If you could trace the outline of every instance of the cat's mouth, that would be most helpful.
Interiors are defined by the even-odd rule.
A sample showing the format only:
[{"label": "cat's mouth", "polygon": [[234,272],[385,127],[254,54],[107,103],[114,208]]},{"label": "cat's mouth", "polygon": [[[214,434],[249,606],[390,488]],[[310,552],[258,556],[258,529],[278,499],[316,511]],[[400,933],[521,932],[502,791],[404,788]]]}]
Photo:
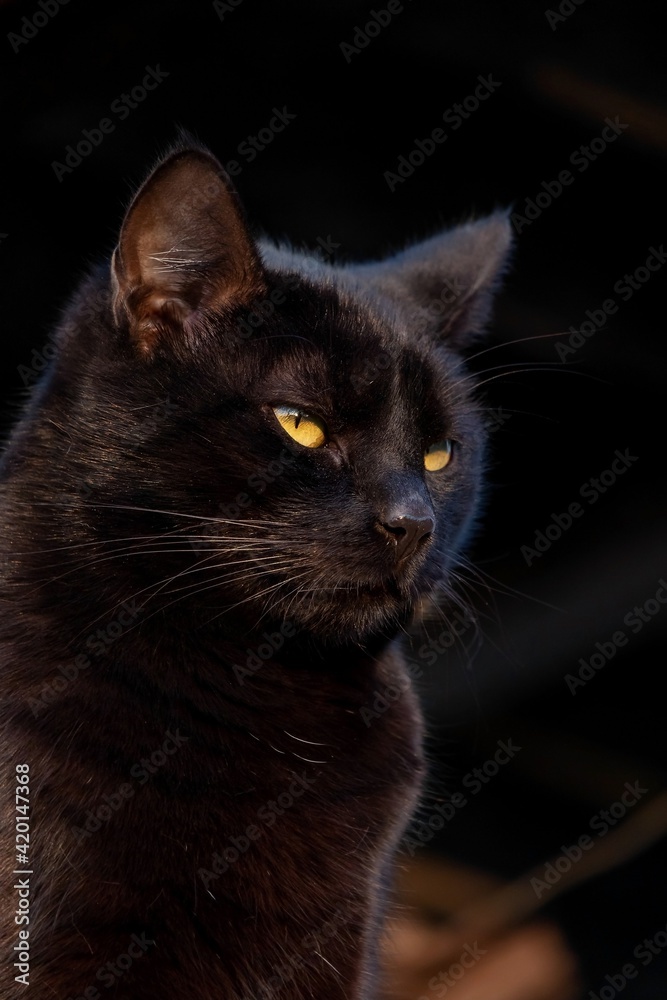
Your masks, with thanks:
[{"label": "cat's mouth", "polygon": [[339,572],[324,580],[316,573],[309,571],[298,574],[279,572],[268,567],[268,571],[256,577],[258,589],[249,588],[235,607],[245,606],[253,619],[256,612],[274,619],[288,621],[300,629],[322,637],[345,641],[359,641],[379,628],[384,631],[398,627],[410,617],[419,600],[432,590],[434,581],[428,567],[413,559],[407,573],[399,563],[383,567],[376,559],[374,567],[356,565],[339,566]]},{"label": "cat's mouth", "polygon": [[294,609],[297,617],[304,616],[303,625],[324,638],[328,636],[356,641],[378,629],[396,626],[410,616],[420,595],[415,588],[392,577],[382,581],[362,582],[352,581],[342,582],[333,587],[321,589],[316,604],[309,603]]}]

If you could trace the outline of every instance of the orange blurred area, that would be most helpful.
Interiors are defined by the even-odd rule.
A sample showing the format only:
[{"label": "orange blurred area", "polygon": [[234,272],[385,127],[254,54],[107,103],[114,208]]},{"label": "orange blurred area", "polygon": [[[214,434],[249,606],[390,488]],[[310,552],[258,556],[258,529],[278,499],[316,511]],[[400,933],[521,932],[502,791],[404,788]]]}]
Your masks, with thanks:
[{"label": "orange blurred area", "polygon": [[558,926],[549,920],[533,920],[492,938],[476,935],[474,926],[467,927],[463,935],[456,921],[456,913],[473,902],[483,903],[484,897],[501,886],[503,882],[477,869],[434,857],[424,857],[405,864],[400,871],[395,904],[384,942],[385,982],[383,997],[387,1000],[437,1000],[453,991],[456,1000],[577,1000],[581,987],[577,961]]}]

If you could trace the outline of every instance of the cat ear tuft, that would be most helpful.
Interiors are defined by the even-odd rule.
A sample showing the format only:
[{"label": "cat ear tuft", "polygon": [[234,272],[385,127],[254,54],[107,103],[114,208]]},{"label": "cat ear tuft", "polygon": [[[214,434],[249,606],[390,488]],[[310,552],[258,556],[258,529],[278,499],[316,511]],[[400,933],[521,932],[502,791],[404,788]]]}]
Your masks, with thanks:
[{"label": "cat ear tuft", "polygon": [[118,323],[128,322],[132,338],[142,353],[149,355],[161,339],[182,336],[193,328],[202,312],[247,304],[263,292],[264,284],[263,270],[258,251],[248,229],[236,191],[218,161],[203,148],[179,146],[159,163],[136,194],[126,214],[112,261],[115,318]]},{"label": "cat ear tuft", "polygon": [[380,291],[398,303],[412,304],[428,317],[429,333],[456,348],[464,349],[479,339],[491,316],[493,301],[509,262],[512,246],[512,233],[508,210],[500,210],[480,219],[456,226],[406,249],[387,261],[369,266],[366,274]]}]

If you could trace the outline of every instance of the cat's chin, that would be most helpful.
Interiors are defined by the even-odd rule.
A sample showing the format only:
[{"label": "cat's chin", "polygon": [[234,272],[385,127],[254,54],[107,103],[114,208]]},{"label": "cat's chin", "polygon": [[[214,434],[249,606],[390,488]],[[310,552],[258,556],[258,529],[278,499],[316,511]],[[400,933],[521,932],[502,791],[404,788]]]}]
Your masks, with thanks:
[{"label": "cat's chin", "polygon": [[328,643],[345,644],[359,643],[379,634],[389,637],[411,620],[420,595],[411,589],[407,591],[392,580],[383,585],[356,585],[320,593],[317,602],[291,606],[290,619],[300,630],[307,631],[313,636]]}]

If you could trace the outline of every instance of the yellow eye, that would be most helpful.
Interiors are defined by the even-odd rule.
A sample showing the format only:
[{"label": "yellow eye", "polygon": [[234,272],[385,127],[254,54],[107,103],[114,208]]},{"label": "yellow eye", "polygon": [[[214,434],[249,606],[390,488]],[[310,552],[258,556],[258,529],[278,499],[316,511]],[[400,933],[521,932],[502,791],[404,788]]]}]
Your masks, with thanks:
[{"label": "yellow eye", "polygon": [[310,448],[318,448],[324,445],[327,440],[326,428],[323,422],[318,418],[291,407],[281,406],[272,408],[275,416],[287,434],[302,446]]},{"label": "yellow eye", "polygon": [[453,449],[451,440],[444,440],[433,445],[427,449],[424,455],[424,463],[426,470],[432,472],[439,471],[449,464],[451,459]]}]

